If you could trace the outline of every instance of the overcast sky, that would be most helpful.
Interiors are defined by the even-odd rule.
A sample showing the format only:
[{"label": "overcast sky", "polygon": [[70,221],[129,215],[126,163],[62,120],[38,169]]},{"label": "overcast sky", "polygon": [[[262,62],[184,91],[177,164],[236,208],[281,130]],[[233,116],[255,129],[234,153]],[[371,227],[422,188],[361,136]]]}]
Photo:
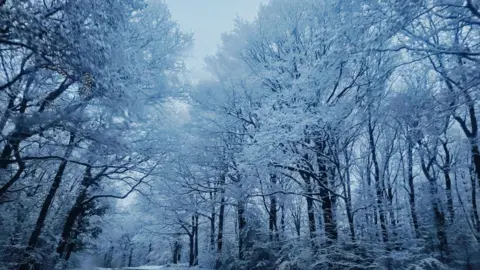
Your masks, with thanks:
[{"label": "overcast sky", "polygon": [[257,10],[261,3],[266,4],[270,0],[165,0],[171,12],[173,19],[179,23],[182,30],[194,33],[195,43],[194,47],[191,53],[192,58],[188,59],[187,64],[191,70],[190,78],[195,81],[208,78],[208,74],[203,69],[205,56],[214,54],[221,40],[221,34],[231,30],[234,24],[234,20],[237,16],[244,19],[251,20],[255,17]]}]

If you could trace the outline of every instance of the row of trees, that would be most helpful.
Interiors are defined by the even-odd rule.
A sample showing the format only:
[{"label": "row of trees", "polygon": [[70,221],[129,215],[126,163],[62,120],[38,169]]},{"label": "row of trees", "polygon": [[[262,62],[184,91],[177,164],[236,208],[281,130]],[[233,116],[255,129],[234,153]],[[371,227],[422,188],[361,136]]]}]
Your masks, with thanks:
[{"label": "row of trees", "polygon": [[159,143],[162,120],[157,111],[174,86],[176,74],[183,69],[182,54],[192,41],[191,36],[181,32],[172,20],[166,5],[158,1],[120,1],[21,0],[17,1],[0,1],[0,155],[0,269],[62,269],[67,265],[72,253],[94,248],[106,225],[101,217],[115,212],[116,207],[112,200],[125,198],[140,187],[156,181],[159,170],[165,161],[166,148]]},{"label": "row of trees", "polygon": [[[181,70],[180,54],[191,38],[179,32],[162,3],[129,1],[50,1],[45,4],[31,0],[4,4],[0,39],[3,74],[0,92],[5,109],[2,119],[0,218],[2,263],[24,267],[66,261],[74,250],[78,258],[91,257],[96,265],[109,267],[186,262],[221,269],[406,269],[479,268],[480,212],[479,208],[480,163],[477,112],[479,106],[478,83],[480,4],[473,0],[382,0],[274,0],[261,8],[253,22],[237,21],[234,31],[226,34],[216,55],[207,59],[207,66],[216,79],[190,88],[189,95],[166,100],[174,114],[159,114],[159,89],[170,89],[176,72]],[[127,202],[115,205],[102,197],[124,198],[128,195],[136,195]],[[157,125],[167,118],[170,125]]]},{"label": "row of trees", "polygon": [[216,81],[200,83],[191,93],[191,125],[184,128],[181,143],[161,189],[165,191],[157,202],[161,206],[164,223],[169,225],[156,230],[175,235],[187,235],[190,266],[199,262],[222,269],[362,269],[424,266],[439,270],[447,265],[474,269],[480,265],[478,260],[480,229],[479,208],[480,161],[477,114],[479,103],[478,50],[480,7],[476,1],[451,0],[395,1],[273,0],[260,10],[254,22],[237,21],[235,29],[223,37],[223,43],[217,54],[206,61]]}]

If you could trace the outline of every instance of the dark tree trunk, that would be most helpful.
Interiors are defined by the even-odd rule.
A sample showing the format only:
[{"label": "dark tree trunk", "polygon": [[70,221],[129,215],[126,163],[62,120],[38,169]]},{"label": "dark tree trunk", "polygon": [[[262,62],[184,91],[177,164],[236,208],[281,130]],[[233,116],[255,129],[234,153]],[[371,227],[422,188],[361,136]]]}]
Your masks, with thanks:
[{"label": "dark tree trunk", "polygon": [[355,242],[356,240],[353,211],[352,204],[351,190],[350,183],[350,177],[349,172],[347,172],[346,179],[346,183],[344,183],[345,199],[345,203],[347,216],[351,237],[352,242]]},{"label": "dark tree trunk", "polygon": [[[278,240],[278,236],[277,217],[277,202],[275,194],[270,196],[269,223],[270,239],[271,241],[276,240]],[[276,183],[276,175],[272,174],[270,178],[272,184],[273,184],[274,187]]]},{"label": "dark tree trunk", "polygon": [[112,245],[107,252],[104,257],[104,266],[105,268],[109,268],[111,267],[112,257],[113,259],[114,248]]},{"label": "dark tree trunk", "polygon": [[181,250],[182,246],[179,241],[175,241],[174,244],[172,252],[173,256],[173,264],[178,264],[180,260]]},{"label": "dark tree trunk", "polygon": [[213,203],[214,197],[214,196],[211,191],[210,194],[210,198],[212,202],[212,206],[210,220],[210,248],[212,251],[215,250],[215,204]]},{"label": "dark tree trunk", "polygon": [[195,214],[195,227],[194,233],[195,237],[194,242],[195,240],[195,247],[194,245],[195,251],[195,258],[194,265],[198,265],[198,260],[199,260],[198,256],[199,252],[198,247],[198,241],[199,223],[199,215],[197,214]]},{"label": "dark tree trunk", "polygon": [[316,253],[318,247],[316,241],[316,226],[314,208],[314,201],[312,197],[313,195],[313,189],[310,176],[309,174],[305,172],[301,172],[300,174],[303,179],[305,183],[305,189],[306,193],[305,196],[307,204],[307,208],[308,226],[310,235],[311,243],[313,249]]},{"label": "dark tree trunk", "polygon": [[338,236],[336,228],[336,223],[334,219],[334,210],[333,195],[329,190],[329,186],[328,175],[326,166],[322,160],[319,164],[319,177],[318,182],[319,180],[320,197],[322,201],[322,210],[323,214],[324,228],[327,239],[327,244],[331,244],[336,242]]},{"label": "dark tree trunk", "polygon": [[74,242],[70,242],[67,246],[66,248],[65,261],[68,261],[75,246],[75,243]]},{"label": "dark tree trunk", "polygon": [[75,137],[73,134],[70,134],[69,144],[63,159],[58,169],[51,186],[46,198],[45,198],[34,228],[32,232],[27,245],[25,259],[26,263],[20,265],[19,270],[29,270],[29,264],[33,262],[29,258],[29,254],[34,250],[39,238],[45,222],[49,209],[51,205],[62,180],[64,172],[68,162],[67,160],[71,154]]},{"label": "dark tree trunk", "polygon": [[2,132],[7,122],[10,117],[11,113],[11,109],[12,109],[14,105],[14,101],[16,97],[16,95],[14,96],[12,95],[9,99],[9,101],[7,107],[2,116],[0,120],[0,132]]},{"label": "dark tree trunk", "polygon": [[245,258],[244,255],[246,245],[247,231],[247,224],[245,216],[245,207],[243,202],[238,202],[237,207],[238,222],[239,236],[238,242],[239,254],[239,260],[243,260]]},{"label": "dark tree trunk", "polygon": [[384,210],[383,199],[384,187],[383,182],[380,175],[380,170],[376,154],[376,148],[374,138],[374,130],[371,122],[371,118],[369,116],[368,127],[369,141],[372,160],[374,167],[374,177],[376,189],[376,199],[378,210],[378,216],[380,220],[381,232],[383,242],[387,245],[388,250],[389,240],[387,228],[387,223]]},{"label": "dark tree trunk", "polygon": [[[22,174],[25,170],[25,164],[23,161],[19,160],[18,162],[18,166],[19,166],[16,173],[0,188],[0,204],[7,202],[9,202],[8,198],[4,200],[2,198],[5,194],[5,197],[7,197],[6,194],[9,188],[20,178]],[[20,158],[18,153],[18,158]]]},{"label": "dark tree trunk", "polygon": [[442,258],[448,255],[448,244],[447,240],[446,229],[445,218],[443,213],[440,209],[439,205],[435,202],[433,206],[435,221],[435,222],[437,229],[437,237],[439,241],[439,248],[441,252]]},{"label": "dark tree trunk", "polygon": [[74,228],[75,223],[77,219],[81,214],[83,209],[83,203],[86,199],[88,187],[92,184],[93,178],[91,173],[92,167],[87,167],[85,171],[83,179],[81,185],[81,190],[78,196],[67,217],[62,231],[61,238],[56,250],[58,254],[59,254],[61,258],[64,254],[66,246],[70,240],[71,234]]},{"label": "dark tree trunk", "polygon": [[221,260],[223,244],[223,230],[224,224],[225,202],[225,191],[224,187],[225,183],[225,176],[223,173],[220,178],[220,198],[221,196],[220,203],[218,221],[218,225],[217,246],[217,256],[215,264],[215,269],[219,269],[221,266]]},{"label": "dark tree trunk", "polygon": [[150,261],[150,255],[153,250],[152,248],[152,244],[151,242],[148,246],[148,251],[147,256],[145,260],[145,261],[147,265]]},{"label": "dark tree trunk", "polygon": [[[472,157],[475,168],[475,170],[477,178],[477,182],[480,183],[480,154],[478,144],[474,143],[472,143]],[[473,138],[471,139],[473,142]],[[476,137],[474,138],[475,140],[476,138]]]},{"label": "dark tree trunk", "polygon": [[191,233],[188,233],[189,239],[189,266],[194,266],[195,260],[195,246],[194,248],[195,242],[195,217],[196,216],[192,215],[191,220]]},{"label": "dark tree trunk", "polygon": [[439,249],[443,260],[448,254],[448,244],[446,232],[446,223],[444,213],[441,211],[437,196],[438,193],[436,180],[434,175],[432,175],[430,171],[433,163],[433,158],[430,158],[429,162],[426,164],[422,156],[421,159],[421,164],[422,170],[426,178],[430,183],[430,191],[432,198],[432,210],[433,210],[436,229],[436,235],[439,242]]},{"label": "dark tree trunk", "polygon": [[476,231],[480,233],[480,221],[477,204],[476,199],[477,195],[476,194],[476,181],[475,176],[473,171],[474,169],[472,168],[470,173],[471,185],[471,194],[472,210],[473,222],[475,225],[475,227]]},{"label": "dark tree trunk", "polygon": [[448,211],[450,215],[450,221],[453,222],[454,220],[454,215],[455,215],[453,203],[452,188],[450,173],[451,159],[450,153],[446,142],[442,141],[442,146],[445,154],[445,158],[444,163],[442,169],[442,171],[444,175],[446,190],[447,200],[447,205]]},{"label": "dark tree trunk", "polygon": [[131,247],[128,261],[128,265],[126,266],[130,267],[132,266],[133,252],[134,248],[132,247]]},{"label": "dark tree trunk", "polygon": [[408,183],[409,191],[408,189],[409,197],[410,211],[411,213],[413,226],[414,228],[415,235],[418,239],[420,236],[418,220],[416,212],[415,197],[414,179],[413,170],[413,146],[411,141],[409,139],[408,143],[407,156],[407,163]]},{"label": "dark tree trunk", "polygon": [[14,152],[15,157],[18,165],[18,169],[16,173],[10,180],[3,184],[0,188],[0,199],[6,194],[9,188],[15,184],[18,180],[25,169],[25,163],[21,159],[19,151],[19,147],[20,141],[8,141],[4,148],[3,152],[1,153],[0,160],[0,169],[7,169],[12,152]]}]

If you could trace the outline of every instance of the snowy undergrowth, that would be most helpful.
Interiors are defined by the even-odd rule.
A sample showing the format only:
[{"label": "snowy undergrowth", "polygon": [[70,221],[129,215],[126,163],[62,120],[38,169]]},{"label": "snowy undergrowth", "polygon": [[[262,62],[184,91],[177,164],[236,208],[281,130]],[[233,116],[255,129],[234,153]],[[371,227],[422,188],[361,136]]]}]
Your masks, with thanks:
[{"label": "snowy undergrowth", "polygon": [[[141,266],[135,267],[115,268],[95,268],[95,270],[185,270],[187,269],[192,270],[196,270],[201,268],[196,267],[189,267],[188,264],[179,264],[175,265],[167,264],[168,265],[152,266]],[[74,270],[83,270],[85,269],[78,268],[76,269],[71,269]],[[203,270],[207,270],[209,269],[202,268]]]}]

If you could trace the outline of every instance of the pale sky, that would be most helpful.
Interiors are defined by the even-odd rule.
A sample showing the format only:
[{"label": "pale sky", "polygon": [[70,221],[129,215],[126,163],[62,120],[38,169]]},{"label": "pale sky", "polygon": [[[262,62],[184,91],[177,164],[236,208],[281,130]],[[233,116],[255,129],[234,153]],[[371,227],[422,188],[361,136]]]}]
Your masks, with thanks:
[{"label": "pale sky", "polygon": [[192,57],[187,60],[187,65],[191,72],[189,77],[194,81],[205,79],[209,77],[208,73],[203,69],[204,65],[204,58],[209,55],[213,55],[221,41],[221,34],[234,28],[234,20],[237,16],[243,19],[249,20],[253,20],[258,10],[260,4],[266,4],[270,0],[164,0],[168,6],[171,12],[173,20],[177,21],[183,31],[193,32],[195,42],[194,47],[191,53]]}]

